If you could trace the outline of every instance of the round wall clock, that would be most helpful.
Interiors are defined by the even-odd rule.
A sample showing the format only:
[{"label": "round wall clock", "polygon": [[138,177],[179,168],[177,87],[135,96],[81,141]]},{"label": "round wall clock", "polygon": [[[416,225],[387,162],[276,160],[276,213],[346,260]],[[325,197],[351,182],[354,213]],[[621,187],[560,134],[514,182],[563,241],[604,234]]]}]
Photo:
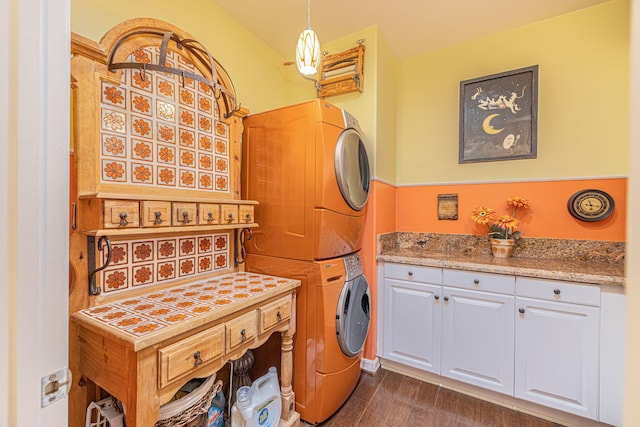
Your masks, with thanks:
[{"label": "round wall clock", "polygon": [[572,195],[568,201],[568,209],[572,216],[580,220],[592,222],[602,220],[608,217],[613,212],[615,205],[613,198],[607,193],[601,190],[589,189],[579,191]]}]

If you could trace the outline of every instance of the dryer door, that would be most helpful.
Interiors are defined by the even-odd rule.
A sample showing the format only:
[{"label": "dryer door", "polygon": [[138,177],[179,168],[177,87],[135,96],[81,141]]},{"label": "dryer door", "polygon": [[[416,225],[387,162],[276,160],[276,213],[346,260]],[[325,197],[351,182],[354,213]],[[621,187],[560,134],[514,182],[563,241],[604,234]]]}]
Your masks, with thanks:
[{"label": "dryer door", "polygon": [[338,309],[336,315],[336,329],[337,337],[340,347],[344,354],[350,357],[356,356],[363,348],[368,332],[370,320],[370,303],[368,283],[363,275],[359,275],[352,280],[345,282],[338,303]]},{"label": "dryer door", "polygon": [[365,205],[367,201],[369,193],[369,182],[370,178],[368,158],[365,147],[358,132],[354,129],[348,128],[340,135],[336,145],[335,156],[335,171],[338,184],[341,193],[344,199],[353,210],[361,210]]}]

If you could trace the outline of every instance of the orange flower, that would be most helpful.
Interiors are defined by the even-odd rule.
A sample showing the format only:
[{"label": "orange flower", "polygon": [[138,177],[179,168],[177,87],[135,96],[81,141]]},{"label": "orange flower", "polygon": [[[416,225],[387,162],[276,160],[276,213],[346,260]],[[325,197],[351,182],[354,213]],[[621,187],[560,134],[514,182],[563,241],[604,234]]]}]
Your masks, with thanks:
[{"label": "orange flower", "polygon": [[495,220],[494,225],[502,229],[507,231],[509,233],[513,233],[517,228],[519,224],[519,220],[509,215],[501,215]]},{"label": "orange flower", "polygon": [[483,206],[478,207],[473,210],[471,218],[475,223],[487,226],[490,237],[501,239],[516,239],[520,238],[521,232],[517,230],[520,220],[516,219],[516,213],[518,208],[529,209],[532,202],[519,196],[514,196],[507,199],[507,205],[513,208],[511,215],[506,214],[496,217],[494,209]]},{"label": "orange flower", "polygon": [[531,202],[518,196],[513,196],[507,200],[508,205],[513,207],[516,208],[520,207],[523,208],[530,208],[530,206]]}]

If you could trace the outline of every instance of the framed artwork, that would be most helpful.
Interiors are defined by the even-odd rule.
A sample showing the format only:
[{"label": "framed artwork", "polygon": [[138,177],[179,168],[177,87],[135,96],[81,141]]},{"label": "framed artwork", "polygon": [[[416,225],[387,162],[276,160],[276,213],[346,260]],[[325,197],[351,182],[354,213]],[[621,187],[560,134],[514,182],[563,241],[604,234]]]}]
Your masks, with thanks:
[{"label": "framed artwork", "polygon": [[538,65],[460,82],[460,120],[459,163],[465,163],[537,158],[537,101]]}]

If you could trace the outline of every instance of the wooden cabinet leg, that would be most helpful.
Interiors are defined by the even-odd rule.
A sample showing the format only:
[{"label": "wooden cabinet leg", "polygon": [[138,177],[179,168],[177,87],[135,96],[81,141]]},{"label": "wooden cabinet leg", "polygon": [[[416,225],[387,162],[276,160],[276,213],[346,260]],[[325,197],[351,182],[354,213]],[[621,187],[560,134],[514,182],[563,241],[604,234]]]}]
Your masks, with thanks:
[{"label": "wooden cabinet leg", "polygon": [[293,333],[292,335],[289,330],[282,333],[281,360],[281,386],[282,408],[282,413],[281,418],[286,421],[290,419],[291,415],[295,412],[295,395],[292,388],[293,352]]}]

